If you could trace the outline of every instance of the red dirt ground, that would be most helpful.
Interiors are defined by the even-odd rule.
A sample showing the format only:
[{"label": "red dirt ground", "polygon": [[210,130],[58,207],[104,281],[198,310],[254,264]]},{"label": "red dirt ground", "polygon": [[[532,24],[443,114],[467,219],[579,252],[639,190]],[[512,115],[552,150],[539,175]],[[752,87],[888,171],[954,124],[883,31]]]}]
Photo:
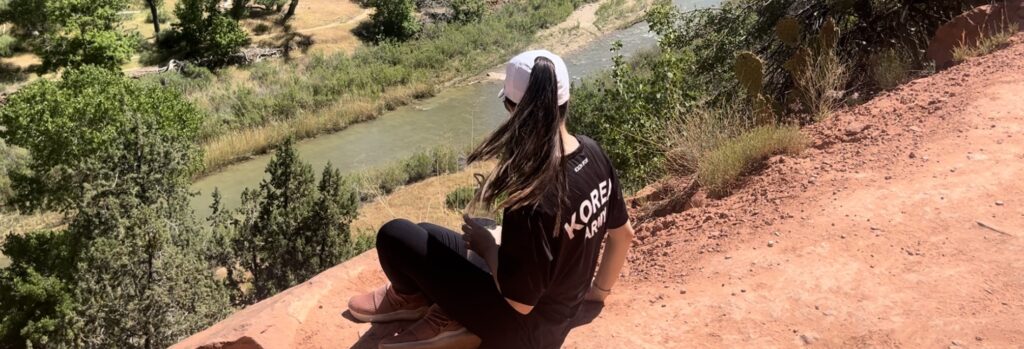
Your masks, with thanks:
[{"label": "red dirt ground", "polygon": [[[565,348],[788,348],[805,346],[831,348],[1024,348],[1024,167],[1024,46],[1019,35],[1014,46],[913,82],[804,130],[814,142],[812,148],[797,157],[775,157],[761,173],[748,178],[742,189],[722,200],[699,199],[700,207],[639,223],[637,245],[631,253],[629,271],[602,309],[590,308],[566,342]],[[310,281],[244,310],[175,347],[194,348],[204,344],[262,344],[266,348],[375,348],[377,339],[402,325],[373,326],[353,323],[339,316],[349,296],[370,290],[384,281],[373,251],[328,271]]]}]

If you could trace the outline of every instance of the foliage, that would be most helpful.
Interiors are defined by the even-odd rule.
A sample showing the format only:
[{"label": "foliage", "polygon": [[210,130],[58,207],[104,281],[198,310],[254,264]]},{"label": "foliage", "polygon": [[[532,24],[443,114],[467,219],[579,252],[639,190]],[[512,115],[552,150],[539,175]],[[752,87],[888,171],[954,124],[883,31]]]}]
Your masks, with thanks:
[{"label": "foliage", "polygon": [[[667,4],[656,6],[646,13],[651,28],[660,38],[658,50],[640,55],[627,62],[619,58],[609,74],[585,81],[574,88],[572,123],[574,131],[592,136],[601,143],[621,173],[624,187],[635,190],[663,174],[666,159],[665,147],[652,141],[678,119],[688,119],[704,107],[740,103],[742,112],[724,112],[739,117],[739,121],[722,121],[740,128],[726,134],[735,135],[757,125],[810,122],[821,118],[834,108],[850,86],[870,86],[871,58],[886,47],[924,48],[931,33],[947,19],[971,5],[969,0],[927,2],[908,0],[885,1],[752,0],[723,2],[719,7],[683,12]],[[907,59],[911,66],[925,65],[920,49],[914,49],[915,54]],[[714,111],[709,117],[724,113]]]},{"label": "foliage", "polygon": [[72,314],[75,305],[71,283],[74,275],[76,252],[81,241],[76,237],[63,231],[42,231],[25,234],[8,236],[0,249],[4,255],[11,259],[11,265],[0,270],[0,347],[11,348],[42,347],[53,347],[68,335],[64,328],[65,319]]},{"label": "foliage", "polygon": [[90,164],[86,170],[104,179],[85,184],[69,227],[65,230],[9,237],[2,251],[12,259],[12,265],[0,273],[0,337],[3,347],[94,347],[149,348],[165,347],[221,318],[229,309],[226,289],[214,278],[211,266],[203,258],[210,239],[206,231],[193,220],[186,181],[165,179],[166,173],[175,171],[188,156],[176,153],[195,149],[188,139],[176,139],[158,129],[139,129],[121,136],[126,140],[108,147],[109,161]]},{"label": "foliage", "polygon": [[185,188],[181,187],[150,203],[137,199],[140,195],[118,188],[115,195],[99,195],[79,212],[70,226],[68,234],[89,238],[80,256],[74,289],[77,306],[68,321],[74,330],[74,336],[69,340],[74,347],[165,348],[219,320],[230,311],[227,290],[215,279],[211,268],[201,257],[203,229],[194,221]]},{"label": "foliage", "polygon": [[175,24],[175,28],[180,38],[180,45],[174,49],[184,49],[190,56],[207,59],[214,64],[221,64],[227,61],[230,55],[235,53],[242,47],[249,43],[248,36],[236,19],[226,14],[219,12],[216,0],[182,0],[176,4],[175,13],[180,22]]},{"label": "foliage", "polygon": [[315,181],[311,166],[300,161],[290,139],[278,151],[267,167],[269,178],[263,181],[258,189],[243,191],[242,204],[232,219],[228,219],[215,196],[214,215],[211,219],[233,235],[229,237],[233,251],[224,267],[229,268],[228,277],[233,286],[250,283],[251,292],[239,292],[234,296],[237,304],[251,304],[275,294],[309,278],[353,255],[349,224],[356,217],[359,200],[355,190],[341,177],[340,172],[329,165],[325,168],[318,187]]},{"label": "foliage", "polygon": [[0,34],[0,57],[8,57],[14,54],[16,47],[18,44],[18,39],[8,34]]},{"label": "foliage", "polygon": [[453,12],[452,16],[454,21],[464,23],[478,21],[484,16],[488,9],[486,0],[452,0],[450,4]]},{"label": "foliage", "polygon": [[131,57],[136,47],[137,39],[134,35],[130,35],[120,28],[121,17],[118,13],[126,9],[130,2],[126,0],[10,0],[3,16],[13,24],[22,36],[32,41],[30,46],[43,60],[43,69],[54,70],[65,67],[78,67],[84,65],[96,65],[116,70]]},{"label": "foliage", "polygon": [[445,198],[445,207],[454,211],[460,211],[465,209],[474,196],[477,189],[473,186],[462,186],[464,187],[459,187],[448,193]]},{"label": "foliage", "polygon": [[892,89],[906,81],[909,77],[911,67],[911,63],[909,55],[898,49],[887,49],[875,54],[871,59],[872,62],[870,71],[874,85],[884,90]]},{"label": "foliage", "polygon": [[[16,194],[15,203],[28,210],[44,208],[68,210],[83,202],[88,187],[101,183],[116,185],[133,185],[139,188],[144,201],[149,202],[160,190],[186,184],[202,162],[194,142],[203,115],[189,103],[182,101],[177,93],[154,86],[145,86],[118,73],[92,67],[67,71],[59,81],[42,79],[13,94],[0,113],[1,136],[11,144],[27,149],[32,155],[27,170],[10,174]],[[165,149],[160,144],[171,145]]]},{"label": "foliage", "polygon": [[[7,206],[8,202],[14,195],[12,184],[9,177],[9,173],[23,172],[27,170],[27,164],[29,160],[28,152],[23,149],[7,145],[3,139],[0,139],[0,210]],[[0,236],[4,233],[0,231]]]},{"label": "foliage", "polygon": [[415,14],[415,4],[413,0],[372,0],[368,3],[376,10],[371,16],[372,24],[368,34],[374,39],[379,40],[391,39],[404,40],[409,38],[419,32],[421,25]]}]

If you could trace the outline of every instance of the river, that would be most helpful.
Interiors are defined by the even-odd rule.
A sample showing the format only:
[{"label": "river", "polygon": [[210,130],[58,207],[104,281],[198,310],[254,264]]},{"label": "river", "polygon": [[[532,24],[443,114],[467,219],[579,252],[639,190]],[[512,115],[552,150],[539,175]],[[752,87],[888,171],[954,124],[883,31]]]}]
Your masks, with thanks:
[{"label": "river", "polygon": [[[345,174],[384,165],[408,157],[416,152],[432,148],[445,143],[461,146],[495,129],[508,115],[497,98],[502,82],[489,81],[446,89],[435,96],[386,113],[375,120],[356,124],[341,131],[297,142],[296,148],[302,160],[311,164],[317,174],[329,162]],[[628,56],[642,49],[656,45],[657,39],[645,22],[610,33],[563,57],[575,82],[611,67],[613,55],[609,48],[618,40],[624,44],[621,53]],[[220,188],[225,206],[231,208],[239,206],[241,192],[246,188],[256,188],[265,176],[264,170],[272,156],[268,154],[228,166],[195,182],[191,188],[200,194],[192,200],[192,207],[202,217],[208,215],[213,189]],[[717,5],[719,0],[674,0],[674,4],[680,8],[689,9]]]}]

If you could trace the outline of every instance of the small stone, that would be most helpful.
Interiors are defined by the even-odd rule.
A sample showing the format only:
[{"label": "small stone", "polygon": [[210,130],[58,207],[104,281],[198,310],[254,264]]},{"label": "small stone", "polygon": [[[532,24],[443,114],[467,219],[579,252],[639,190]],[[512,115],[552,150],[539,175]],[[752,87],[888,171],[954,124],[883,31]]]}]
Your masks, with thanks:
[{"label": "small stone", "polygon": [[983,341],[983,338],[979,336],[976,336],[975,339],[977,341]]},{"label": "small stone", "polygon": [[800,337],[801,341],[806,345],[810,345],[814,343],[817,339],[815,336],[806,334],[801,334]]},{"label": "small stone", "polygon": [[768,247],[775,247],[773,246],[777,243],[773,240],[769,240],[767,244]]},{"label": "small stone", "polygon": [[746,290],[744,289],[739,290],[742,292],[740,293],[746,293]]},{"label": "small stone", "polygon": [[917,157],[915,153],[914,152],[910,152],[909,154],[909,158],[911,159],[915,159]]},{"label": "small stone", "polygon": [[995,201],[995,205],[998,206],[1003,206],[1004,204],[1004,202],[1002,201]]},{"label": "small stone", "polygon": [[845,234],[841,234],[840,237],[841,239],[845,239],[846,237],[846,235]]},{"label": "small stone", "polygon": [[781,233],[779,231],[775,231],[774,233],[773,231],[773,235],[778,236],[776,237],[781,236]]},{"label": "small stone", "polygon": [[885,176],[884,179],[887,180],[891,180],[892,178],[892,176]]},{"label": "small stone", "polygon": [[869,228],[873,231],[880,231],[881,229],[881,228],[874,226],[873,226]]},{"label": "small stone", "polygon": [[955,168],[951,168],[950,171],[952,173],[954,173],[958,170]]},{"label": "small stone", "polygon": [[687,292],[687,290],[683,289],[684,290],[680,290],[680,294],[686,294]]},{"label": "small stone", "polygon": [[723,258],[727,260],[732,259],[732,256],[728,256],[728,255]]}]

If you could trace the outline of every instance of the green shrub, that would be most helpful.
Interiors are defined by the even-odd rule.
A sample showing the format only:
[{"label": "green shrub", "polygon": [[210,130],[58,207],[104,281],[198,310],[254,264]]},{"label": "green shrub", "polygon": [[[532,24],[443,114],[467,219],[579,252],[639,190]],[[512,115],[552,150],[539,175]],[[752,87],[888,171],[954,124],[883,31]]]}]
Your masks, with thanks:
[{"label": "green shrub", "polygon": [[445,205],[449,210],[460,211],[464,209],[474,197],[476,190],[475,186],[464,186],[455,189],[447,194],[445,198]]},{"label": "green shrub", "polygon": [[225,62],[231,54],[235,53],[243,46],[249,43],[247,34],[238,23],[237,20],[217,10],[217,1],[205,0],[182,0],[176,4],[175,14],[179,21],[174,26],[180,37],[180,43],[187,52],[193,56],[208,59],[216,65]]},{"label": "green shrub", "polygon": [[2,34],[0,37],[0,57],[8,57],[14,54],[16,47],[18,43],[16,38],[8,34]]},{"label": "green shrub", "polygon": [[421,25],[415,14],[415,4],[413,0],[373,0],[370,5],[375,8],[375,13],[371,16],[372,26],[372,30],[371,34],[376,40],[393,39],[403,40],[414,36],[420,29]]},{"label": "green shrub", "polygon": [[483,17],[487,10],[487,2],[484,0],[452,0],[450,4],[453,12],[453,20],[462,23],[478,21]]},{"label": "green shrub", "polygon": [[899,49],[885,49],[871,58],[872,63],[871,67],[871,75],[876,86],[884,90],[889,90],[905,82],[909,78],[911,66],[910,58]]},{"label": "green shrub", "polygon": [[[70,209],[82,202],[85,188],[105,183],[123,186],[133,182],[146,194],[187,182],[202,163],[196,142],[202,115],[193,105],[185,101],[174,91],[146,85],[125,77],[120,73],[93,67],[65,71],[60,81],[40,79],[12,95],[0,113],[0,134],[9,144],[27,149],[32,156],[27,171],[11,174],[18,205],[26,209]],[[159,176],[141,176],[159,172]],[[145,142],[159,142],[159,146]]]}]

